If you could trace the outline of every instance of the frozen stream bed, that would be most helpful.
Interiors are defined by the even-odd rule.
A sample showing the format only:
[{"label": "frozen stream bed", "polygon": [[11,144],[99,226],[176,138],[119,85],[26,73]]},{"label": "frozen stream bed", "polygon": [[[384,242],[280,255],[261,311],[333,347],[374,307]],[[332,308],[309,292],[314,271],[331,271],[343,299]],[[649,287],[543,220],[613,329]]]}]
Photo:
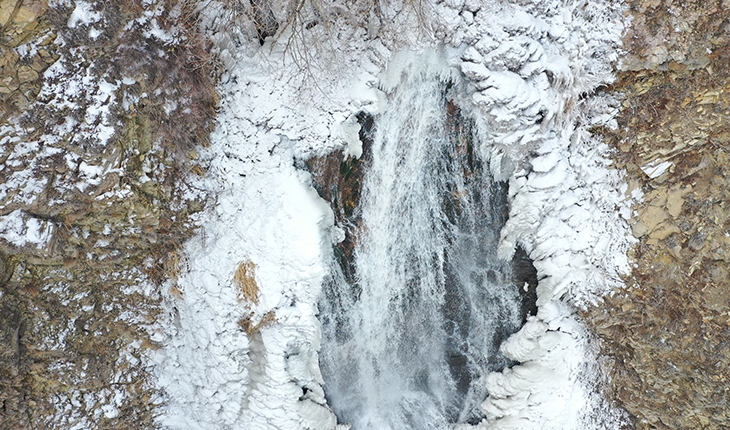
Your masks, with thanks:
[{"label": "frozen stream bed", "polygon": [[[500,346],[500,354],[518,364],[503,369],[486,367],[470,384],[482,384],[489,396],[474,401],[476,413],[453,413],[431,422],[429,408],[417,406],[409,413],[421,414],[411,428],[446,428],[459,425],[495,429],[569,429],[614,428],[623,415],[602,400],[595,354],[585,330],[574,316],[576,308],[608,293],[620,283],[619,274],[628,270],[626,251],[630,243],[627,219],[628,202],[620,172],[609,169],[608,148],[586,130],[596,124],[611,126],[612,100],[593,92],[610,80],[623,26],[618,2],[521,1],[507,2],[451,1],[428,6],[426,25],[407,13],[384,9],[377,28],[334,17],[329,27],[317,26],[291,39],[293,45],[268,41],[262,46],[242,28],[216,25],[217,10],[212,7],[203,23],[211,29],[226,70],[222,76],[219,122],[210,147],[200,155],[211,173],[196,186],[215,198],[215,204],[200,219],[201,233],[186,246],[186,269],[179,279],[180,294],[167,297],[168,320],[164,322],[164,346],[154,359],[158,382],[167,399],[158,423],[170,429],[287,429],[398,428],[391,420],[360,421],[353,414],[363,409],[340,406],[336,382],[331,393],[319,366],[322,347],[322,287],[332,268],[332,245],[342,238],[330,208],[313,190],[310,174],[295,167],[302,160],[338,149],[354,155],[362,153],[355,116],[361,111],[377,117],[397,105],[415,103],[393,95],[427,87],[421,80],[402,78],[424,68],[459,83],[459,105],[473,120],[479,158],[493,179],[508,184],[509,217],[490,245],[496,261],[509,261],[518,246],[526,251],[538,271],[538,313]],[[377,197],[367,202],[370,239],[400,232],[393,218],[377,214]],[[386,249],[372,250],[376,264],[362,278],[394,277],[404,275],[386,265],[397,257]],[[354,386],[376,391],[387,380],[353,370],[360,380]],[[424,325],[430,319],[406,311],[391,322]],[[406,219],[409,225],[439,233],[426,218]],[[419,278],[433,275],[425,259],[417,264]],[[443,372],[426,377],[431,385],[451,383],[438,378]],[[436,138],[426,150],[434,151],[445,145]],[[414,28],[413,34],[395,36],[401,28]],[[443,386],[444,404],[455,393]],[[412,363],[434,371],[438,363]],[[475,251],[488,240],[477,234]],[[324,368],[331,372],[338,360],[330,360]],[[414,121],[421,120],[417,109],[410,111]],[[417,198],[412,205],[426,205],[428,211],[428,202]],[[402,365],[402,355],[388,358]],[[407,174],[389,180],[408,181]],[[408,171],[412,178],[425,170]],[[379,346],[360,349],[363,355]],[[277,40],[287,40],[289,28]]]}]

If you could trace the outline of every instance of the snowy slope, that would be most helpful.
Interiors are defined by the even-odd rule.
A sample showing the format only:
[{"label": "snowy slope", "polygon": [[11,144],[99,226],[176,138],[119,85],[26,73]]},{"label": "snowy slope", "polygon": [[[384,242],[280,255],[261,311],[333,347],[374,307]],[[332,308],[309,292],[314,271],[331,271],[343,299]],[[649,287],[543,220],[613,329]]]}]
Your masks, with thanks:
[{"label": "snowy slope", "polygon": [[[433,5],[428,36],[395,40],[384,22],[377,30],[337,27],[342,36],[330,39],[328,49],[312,55],[337,55],[329,68],[310,63],[285,62],[284,45],[267,43],[260,50],[246,33],[215,31],[225,66],[219,124],[211,148],[201,155],[213,172],[198,187],[217,198],[216,206],[201,218],[202,232],[186,249],[188,270],[179,279],[181,294],[170,297],[165,346],[156,357],[159,384],[168,398],[159,423],[168,428],[332,429],[337,422],[324,401],[317,357],[320,339],[316,305],[331,240],[332,214],[309,184],[308,174],[295,170],[295,159],[352,144],[352,115],[363,108],[376,113],[382,100],[376,85],[387,85],[400,66],[389,63],[395,45],[417,51],[428,45],[446,44],[454,53],[451,66],[472,81],[471,107],[483,119],[479,125],[486,142],[496,142],[484,148],[496,177],[509,180],[512,208],[499,251],[508,259],[519,242],[535,261],[540,277],[538,315],[503,346],[504,353],[523,364],[485,378],[490,395],[482,407],[486,417],[479,427],[507,429],[549,428],[574,430],[609,425],[618,414],[590,395],[596,384],[588,335],[574,316],[575,307],[611,291],[620,281],[617,275],[627,269],[628,228],[618,214],[625,203],[618,173],[608,169],[607,148],[584,130],[592,123],[610,122],[608,104],[589,95],[596,87],[609,81],[622,27],[618,4],[550,1],[481,2],[456,0]],[[258,303],[240,300],[233,278],[238,264],[252,261],[259,290]],[[248,336],[238,323],[243,317],[262,325]]]}]

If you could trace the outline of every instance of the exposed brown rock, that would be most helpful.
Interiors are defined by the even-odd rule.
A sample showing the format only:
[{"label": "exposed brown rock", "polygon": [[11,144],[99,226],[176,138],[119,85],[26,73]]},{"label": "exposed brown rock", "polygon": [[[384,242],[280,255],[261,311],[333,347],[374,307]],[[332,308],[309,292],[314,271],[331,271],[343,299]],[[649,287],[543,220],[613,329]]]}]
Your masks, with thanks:
[{"label": "exposed brown rock", "polygon": [[37,72],[33,70],[30,66],[20,66],[17,71],[17,78],[20,83],[25,83],[35,81],[39,76]]},{"label": "exposed brown rock", "polygon": [[50,44],[56,37],[51,28],[46,12],[48,6],[45,0],[3,0],[0,4],[0,118],[6,118],[27,109],[34,100],[41,88],[40,75],[59,57],[44,50],[42,56],[40,51],[32,51],[23,59],[13,49],[24,43],[38,44],[38,46]]},{"label": "exposed brown rock", "polygon": [[[604,353],[613,359],[612,392],[615,400],[634,416],[637,429],[730,429],[730,390],[730,327],[729,232],[730,226],[730,111],[730,9],[720,1],[702,1],[641,0],[630,2],[632,21],[625,38],[628,53],[614,90],[624,96],[618,131],[602,131],[616,150],[616,165],[627,170],[631,182],[641,184],[645,199],[635,207],[638,216],[633,221],[633,233],[640,240],[633,253],[635,267],[626,287],[597,307],[589,309],[582,316],[602,340]],[[671,165],[657,177],[646,173],[664,161]]]},{"label": "exposed brown rock", "polygon": [[346,278],[351,284],[355,284],[355,269],[353,265],[353,254],[361,225],[361,210],[359,206],[364,176],[372,156],[371,149],[374,130],[374,117],[362,111],[356,116],[360,125],[359,137],[363,150],[360,159],[350,156],[345,157],[342,150],[335,151],[323,157],[314,157],[306,161],[306,165],[312,174],[315,189],[322,198],[330,203],[335,217],[335,225],[344,231],[344,239],[334,246],[335,255]]}]

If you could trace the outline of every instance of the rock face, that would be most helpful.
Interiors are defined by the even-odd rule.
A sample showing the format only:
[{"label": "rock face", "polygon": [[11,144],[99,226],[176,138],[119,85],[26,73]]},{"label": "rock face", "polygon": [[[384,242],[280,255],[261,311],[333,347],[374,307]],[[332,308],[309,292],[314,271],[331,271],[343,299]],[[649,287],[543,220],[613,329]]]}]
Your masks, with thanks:
[{"label": "rock face", "polygon": [[[175,278],[180,263],[176,252],[195,227],[189,217],[203,208],[204,195],[183,197],[185,172],[197,171],[194,149],[203,142],[211,127],[215,97],[209,64],[204,63],[205,39],[170,16],[173,6],[162,2],[122,2],[95,5],[82,2],[49,6],[42,1],[0,1],[0,281],[0,428],[149,428],[160,396],[153,391],[145,358],[156,347],[153,326],[159,312],[163,282]],[[177,35],[178,39],[161,40],[167,35]]]},{"label": "rock face", "polygon": [[351,155],[346,156],[342,150],[335,151],[323,157],[314,157],[306,161],[306,167],[313,174],[314,187],[322,198],[329,202],[335,217],[335,224],[343,234],[339,239],[334,247],[335,255],[346,279],[352,285],[356,284],[355,279],[355,268],[353,264],[353,254],[357,240],[358,233],[361,227],[361,209],[359,205],[362,188],[363,178],[371,161],[372,154],[371,150],[375,125],[373,116],[365,112],[361,112],[356,115],[360,128],[358,133],[362,148],[362,154],[357,158]]},{"label": "rock face", "polygon": [[730,54],[727,50],[730,35],[728,2],[679,2],[655,0],[631,2],[632,24],[624,39],[628,51],[618,81],[611,89],[624,96],[617,130],[603,131],[616,150],[615,163],[629,172],[630,191],[641,190],[644,198],[634,206],[633,233],[640,241],[634,252],[635,267],[625,289],[583,314],[587,322],[603,339],[604,354],[614,358],[613,393],[617,402],[634,416],[636,429],[725,428],[730,426],[728,383],[730,320],[727,312],[730,305],[729,259],[730,255],[729,169],[730,121]]},{"label": "rock face", "polygon": [[[59,58],[51,46],[56,36],[47,18],[48,3],[41,0],[37,1],[5,0],[0,3],[0,118],[6,118],[12,114],[26,110],[35,99],[41,88],[40,75]],[[31,45],[32,49],[23,49]]]}]

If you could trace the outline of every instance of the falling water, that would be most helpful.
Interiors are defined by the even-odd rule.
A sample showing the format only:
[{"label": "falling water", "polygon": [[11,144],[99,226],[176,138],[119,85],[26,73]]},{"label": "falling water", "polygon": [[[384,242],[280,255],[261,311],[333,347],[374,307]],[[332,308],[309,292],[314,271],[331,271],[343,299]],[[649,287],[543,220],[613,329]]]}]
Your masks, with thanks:
[{"label": "falling water", "polygon": [[418,429],[449,428],[449,424],[479,420],[478,406],[485,396],[482,378],[487,372],[499,369],[510,363],[498,352],[500,342],[520,327],[520,299],[509,264],[496,259],[497,241],[507,213],[506,184],[493,181],[479,155],[471,121],[461,113],[452,100],[463,88],[423,64],[413,63],[388,97],[388,106],[375,120],[371,161],[363,185],[361,204],[362,215],[357,246],[354,253],[355,280],[349,284],[336,265],[320,305],[324,337],[321,358],[327,399],[341,422],[353,424],[353,429]]}]

